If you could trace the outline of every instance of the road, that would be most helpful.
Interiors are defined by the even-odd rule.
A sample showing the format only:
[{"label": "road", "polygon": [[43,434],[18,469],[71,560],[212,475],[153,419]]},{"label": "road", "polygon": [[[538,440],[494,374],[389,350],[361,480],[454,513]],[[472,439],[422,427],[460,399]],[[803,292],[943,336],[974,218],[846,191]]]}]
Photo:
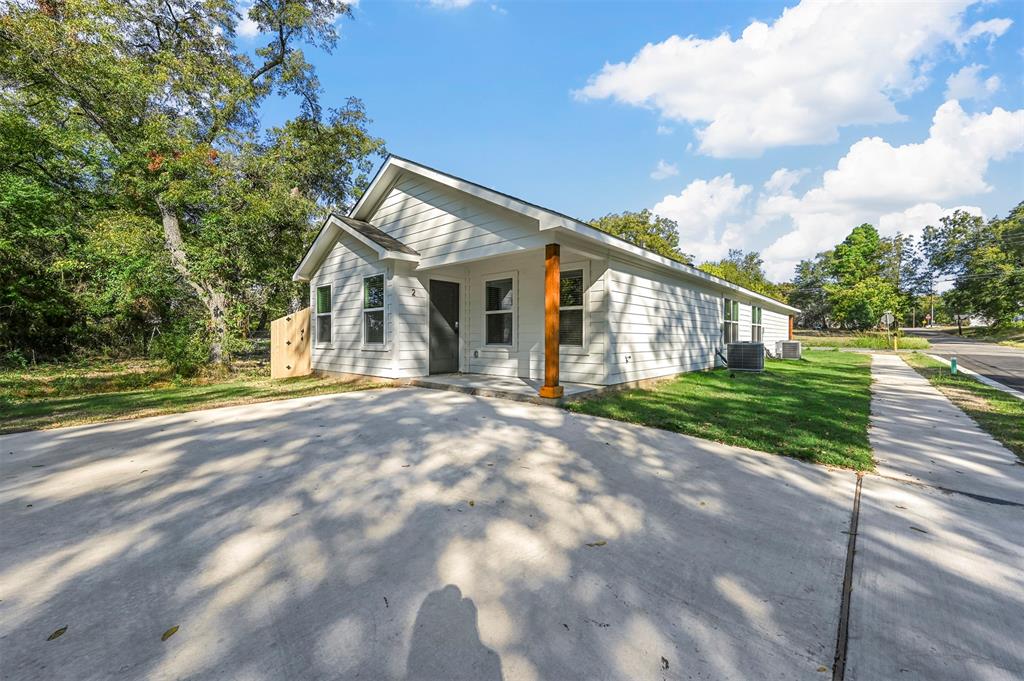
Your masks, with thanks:
[{"label": "road", "polygon": [[947,358],[956,356],[959,364],[978,373],[1015,389],[1024,391],[1024,350],[995,344],[977,341],[938,331],[927,329],[905,329],[906,334],[927,338],[932,346],[931,353]]}]

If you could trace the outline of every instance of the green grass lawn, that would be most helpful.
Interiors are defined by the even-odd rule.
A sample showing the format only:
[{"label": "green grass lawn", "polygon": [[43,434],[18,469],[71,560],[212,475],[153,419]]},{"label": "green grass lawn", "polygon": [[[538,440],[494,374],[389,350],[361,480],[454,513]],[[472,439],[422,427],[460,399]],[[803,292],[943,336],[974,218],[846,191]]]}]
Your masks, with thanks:
[{"label": "green grass lawn", "polygon": [[[806,347],[844,347],[879,350],[892,349],[891,342],[885,333],[873,332],[862,333],[824,332],[803,332],[797,331],[794,339],[800,341]],[[928,349],[930,346],[927,340],[923,338],[901,336],[898,340],[898,349],[913,350]]]},{"label": "green grass lawn", "polygon": [[269,378],[269,367],[251,363],[240,363],[228,377],[175,378],[163,363],[150,360],[124,360],[94,359],[64,364],[51,364],[23,370],[0,370],[0,434],[14,432],[180,412],[190,410],[348,391],[390,385],[389,381],[368,379],[304,377],[277,380]]},{"label": "green grass lawn", "polygon": [[870,405],[870,358],[867,354],[813,350],[804,352],[804,359],[799,361],[768,360],[765,373],[730,372],[726,369],[689,373],[657,384],[652,388],[616,392],[566,405],[570,410],[674,431],[733,445],[786,455],[814,462],[864,470],[872,469],[873,463],[867,433]]},{"label": "green grass lawn", "polygon": [[984,384],[965,374],[951,375],[948,365],[918,353],[910,353],[903,358],[914,368],[998,441],[1024,460],[1024,401]]}]

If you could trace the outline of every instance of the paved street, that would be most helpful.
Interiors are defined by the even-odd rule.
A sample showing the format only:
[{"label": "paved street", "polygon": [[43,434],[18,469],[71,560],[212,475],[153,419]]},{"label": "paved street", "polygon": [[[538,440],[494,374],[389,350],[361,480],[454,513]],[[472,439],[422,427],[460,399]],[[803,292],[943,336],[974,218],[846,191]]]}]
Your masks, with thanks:
[{"label": "paved street", "polygon": [[972,340],[952,334],[926,329],[906,329],[906,334],[927,338],[932,346],[931,353],[947,358],[956,356],[959,364],[1007,386],[1024,391],[1024,349],[1015,348]]}]

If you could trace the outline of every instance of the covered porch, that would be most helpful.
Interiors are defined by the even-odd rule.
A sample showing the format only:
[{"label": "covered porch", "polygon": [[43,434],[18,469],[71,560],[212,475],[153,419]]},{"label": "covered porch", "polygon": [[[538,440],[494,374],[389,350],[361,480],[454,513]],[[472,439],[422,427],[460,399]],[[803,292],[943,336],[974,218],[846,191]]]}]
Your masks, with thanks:
[{"label": "covered porch", "polygon": [[544,246],[497,254],[465,262],[416,268],[415,275],[428,297],[425,342],[429,349],[428,375],[410,379],[413,384],[507,397],[552,400],[584,393],[606,383],[605,272],[608,261],[601,255],[550,241]]},{"label": "covered porch", "polygon": [[416,387],[457,392],[486,397],[492,397],[541,404],[555,404],[592,395],[605,387],[595,384],[561,382],[562,394],[559,398],[545,398],[539,393],[544,386],[544,380],[518,377],[508,377],[479,374],[453,374],[436,374],[421,378],[408,379],[405,383]]}]

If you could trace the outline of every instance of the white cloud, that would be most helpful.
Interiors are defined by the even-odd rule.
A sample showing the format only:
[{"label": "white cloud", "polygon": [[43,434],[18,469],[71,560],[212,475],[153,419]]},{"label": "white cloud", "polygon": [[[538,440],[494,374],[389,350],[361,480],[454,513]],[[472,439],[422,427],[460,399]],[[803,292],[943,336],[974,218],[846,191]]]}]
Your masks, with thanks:
[{"label": "white cloud", "polygon": [[698,261],[717,259],[725,256],[729,248],[737,246],[741,241],[741,233],[728,224],[723,224],[727,218],[740,212],[744,199],[752,190],[751,185],[737,185],[730,173],[707,180],[694,180],[677,195],[667,195],[651,209],[654,214],[677,221],[681,250],[693,254]]},{"label": "white cloud", "polygon": [[430,5],[436,8],[447,10],[453,10],[465,8],[474,3],[474,0],[429,0]]},{"label": "white cloud", "polygon": [[947,88],[945,94],[946,99],[966,100],[971,99],[984,100],[999,90],[1001,82],[998,76],[992,76],[982,81],[979,74],[985,68],[981,65],[973,64],[964,67],[948,78],[946,82]]},{"label": "white cloud", "polygon": [[248,13],[248,8],[244,8],[242,12],[242,17],[235,28],[236,35],[245,38],[252,38],[258,35],[260,32],[257,22],[249,18]]},{"label": "white cloud", "polygon": [[963,32],[957,42],[959,48],[971,40],[985,36],[989,36],[990,40],[1001,36],[1009,29],[1013,22],[1005,17],[975,22],[967,31]]},{"label": "white cloud", "polygon": [[490,8],[492,11],[502,15],[507,15],[508,11],[500,5],[496,4],[490,4]]},{"label": "white cloud", "polygon": [[788,145],[825,143],[837,139],[839,127],[857,124],[903,121],[893,102],[927,86],[928,59],[942,44],[962,45],[980,36],[999,36],[1010,24],[1009,20],[990,20],[962,29],[962,12],[972,1],[933,3],[823,3],[806,1],[786,10],[771,24],[753,21],[735,41],[727,33],[711,39],[673,36],[662,42],[646,45],[627,63],[606,64],[575,96],[585,100],[608,98],[657,110],[664,119],[695,124],[701,152],[719,157],[755,156],[769,148]]},{"label": "white cloud", "polygon": [[650,174],[651,179],[662,180],[679,174],[679,170],[677,165],[660,159],[657,163],[656,167]]},{"label": "white cloud", "polygon": [[893,236],[899,233],[912,236],[918,238],[924,227],[928,225],[938,225],[940,218],[951,214],[957,210],[962,210],[973,214],[985,216],[982,210],[979,206],[960,205],[949,208],[944,208],[937,204],[928,202],[915,205],[905,210],[881,215],[876,226],[882,236]]},{"label": "white cloud", "polygon": [[794,186],[809,172],[807,169],[791,170],[784,168],[780,168],[774,172],[770,178],[764,184],[764,190],[770,194],[789,194]]},{"label": "white cloud", "polygon": [[656,129],[656,134],[661,135],[670,135],[674,133],[674,128],[665,125],[659,124]]},{"label": "white cloud", "polygon": [[[971,116],[965,113],[957,101],[946,101],[935,113],[928,137],[924,142],[893,146],[878,137],[863,139],[855,143],[833,169],[824,172],[820,184],[798,197],[790,194],[778,194],[761,197],[752,220],[760,223],[789,222],[792,229],[762,251],[770,276],[788,279],[796,262],[834,245],[854,226],[867,221],[892,234],[897,230],[913,233],[952,209],[950,203],[991,190],[984,177],[991,162],[1024,150],[1024,109],[1011,112],[999,108]],[[977,207],[967,206],[973,212],[980,212]]]}]

